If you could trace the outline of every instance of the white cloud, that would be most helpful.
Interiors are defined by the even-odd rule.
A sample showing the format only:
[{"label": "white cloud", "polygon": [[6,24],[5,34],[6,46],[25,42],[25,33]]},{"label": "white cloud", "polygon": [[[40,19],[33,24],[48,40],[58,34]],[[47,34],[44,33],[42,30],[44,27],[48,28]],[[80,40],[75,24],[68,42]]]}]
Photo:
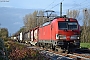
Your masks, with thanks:
[{"label": "white cloud", "polygon": [[22,24],[19,22],[16,22],[12,24],[17,25]]},{"label": "white cloud", "polygon": [[24,17],[20,14],[13,14],[16,16],[21,19]]},{"label": "white cloud", "polygon": [[1,5],[0,7],[5,7],[12,8],[13,6],[8,5],[4,6]]}]

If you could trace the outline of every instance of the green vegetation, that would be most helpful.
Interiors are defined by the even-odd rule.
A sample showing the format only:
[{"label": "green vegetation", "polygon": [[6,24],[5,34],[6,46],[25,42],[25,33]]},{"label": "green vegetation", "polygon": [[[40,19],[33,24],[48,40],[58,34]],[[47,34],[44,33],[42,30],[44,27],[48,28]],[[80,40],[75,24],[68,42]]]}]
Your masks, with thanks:
[{"label": "green vegetation", "polygon": [[8,36],[8,29],[6,28],[0,28],[0,37],[3,38],[7,38]]},{"label": "green vegetation", "polygon": [[6,48],[5,48],[3,40],[0,38],[0,60],[8,60],[8,57]]},{"label": "green vegetation", "polygon": [[90,48],[90,43],[80,43],[80,46],[83,48]]},{"label": "green vegetation", "polygon": [[39,51],[31,49],[32,48],[27,48],[27,46],[20,44],[19,43],[14,41],[10,39],[6,40],[5,41],[5,47],[6,47],[8,52],[8,56],[9,60],[48,60],[48,59],[42,56],[39,52]]}]

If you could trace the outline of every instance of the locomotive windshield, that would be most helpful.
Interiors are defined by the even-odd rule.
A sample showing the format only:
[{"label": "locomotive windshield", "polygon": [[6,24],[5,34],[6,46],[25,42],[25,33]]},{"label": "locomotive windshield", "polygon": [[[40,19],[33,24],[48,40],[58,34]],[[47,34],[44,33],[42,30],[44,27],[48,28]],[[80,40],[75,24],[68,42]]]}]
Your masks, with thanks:
[{"label": "locomotive windshield", "polygon": [[60,29],[62,29],[65,30],[63,29],[68,30],[74,30],[78,29],[78,25],[77,22],[58,22],[58,28]]}]

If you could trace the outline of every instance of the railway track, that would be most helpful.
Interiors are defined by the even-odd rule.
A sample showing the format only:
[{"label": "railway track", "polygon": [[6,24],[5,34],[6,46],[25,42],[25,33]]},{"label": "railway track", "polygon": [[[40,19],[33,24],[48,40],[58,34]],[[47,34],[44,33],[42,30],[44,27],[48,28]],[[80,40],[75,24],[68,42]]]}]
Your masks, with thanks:
[{"label": "railway track", "polygon": [[[48,55],[50,59],[55,60],[59,60],[57,59],[61,60],[59,59],[63,60],[61,59],[72,60],[90,60],[90,54],[88,55],[84,54],[72,53],[74,54],[62,53],[49,50],[47,51],[41,51],[41,53],[45,55],[47,58],[47,54]],[[55,59],[53,58],[58,57]]]},{"label": "railway track", "polygon": [[[50,60],[90,60],[90,51],[88,51],[87,53],[83,53],[83,51],[85,52],[85,51],[87,51],[86,49],[84,50],[81,49],[81,52],[80,49],[77,49],[74,53],[63,53],[59,51],[54,51],[50,49],[42,48],[42,47],[38,47],[38,46],[31,46],[27,44],[24,44],[28,46],[27,48],[30,48],[34,50],[38,50],[40,54],[41,53],[44,56]],[[81,53],[82,52],[82,53]]]},{"label": "railway track", "polygon": [[85,54],[83,53],[84,54],[74,53],[70,54],[66,53],[62,53],[57,51],[53,51],[50,49],[46,50],[48,49],[44,49],[39,47],[30,47],[28,48],[33,48],[35,50],[39,50],[42,55],[51,60],[90,60],[90,54]]}]

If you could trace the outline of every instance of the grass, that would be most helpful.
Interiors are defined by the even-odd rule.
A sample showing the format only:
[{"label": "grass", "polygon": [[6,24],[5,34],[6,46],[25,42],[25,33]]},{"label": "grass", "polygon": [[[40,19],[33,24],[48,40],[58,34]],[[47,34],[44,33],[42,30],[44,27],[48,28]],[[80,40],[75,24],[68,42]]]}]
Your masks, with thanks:
[{"label": "grass", "polygon": [[80,43],[80,47],[86,48],[90,48],[90,43]]}]

